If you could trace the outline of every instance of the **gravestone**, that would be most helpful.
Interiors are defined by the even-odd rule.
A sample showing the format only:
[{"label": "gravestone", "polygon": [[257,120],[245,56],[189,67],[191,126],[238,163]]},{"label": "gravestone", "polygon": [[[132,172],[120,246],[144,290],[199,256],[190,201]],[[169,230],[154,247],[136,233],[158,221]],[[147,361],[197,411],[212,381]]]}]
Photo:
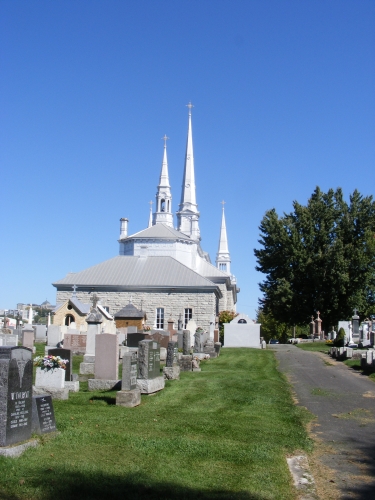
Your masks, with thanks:
[{"label": "gravestone", "polygon": [[102,315],[100,313],[96,308],[98,298],[95,293],[91,298],[93,305],[90,310],[90,314],[86,317],[87,327],[87,331],[86,352],[84,356],[83,361],[80,365],[80,374],[87,375],[94,374],[95,368],[95,350],[96,338],[101,332]]},{"label": "gravestone", "polygon": [[47,345],[56,347],[64,338],[64,335],[60,326],[58,325],[50,325],[48,326],[47,335]]},{"label": "gravestone", "polygon": [[193,352],[196,353],[202,353],[203,351],[203,332],[196,331],[194,334],[194,347]]},{"label": "gravestone", "polygon": [[127,332],[130,333],[137,333],[138,329],[137,326],[131,325],[133,326],[128,326],[127,328]]},{"label": "gravestone", "polygon": [[32,352],[29,348],[17,347],[0,347],[0,446],[7,446],[30,439],[31,435],[32,417],[32,373],[33,375]]},{"label": "gravestone", "polygon": [[116,395],[116,405],[128,407],[132,407],[140,405],[141,400],[141,391],[137,387],[137,357],[135,352],[128,352],[123,354],[122,382],[121,380],[121,391],[118,391]]},{"label": "gravestone", "polygon": [[22,344],[23,346],[32,350],[33,350],[34,346],[34,330],[32,329],[29,330],[25,328],[22,332]]},{"label": "gravestone", "polygon": [[181,355],[180,357],[179,355],[178,364],[181,372],[182,371],[187,371],[191,372],[193,369],[193,359],[191,355]]},{"label": "gravestone", "polygon": [[131,333],[130,334],[128,330],[127,339],[127,347],[138,348],[138,343],[141,341],[145,340],[145,339],[147,336],[147,334],[143,333],[136,333],[138,332]]},{"label": "gravestone", "polygon": [[164,388],[164,377],[160,375],[160,347],[158,343],[152,340],[144,340],[138,343],[138,374],[137,385],[142,394],[150,394],[158,391]]},{"label": "gravestone", "polygon": [[183,330],[183,354],[185,355],[189,355],[190,353],[191,346],[190,337],[190,331],[188,330]]},{"label": "gravestone", "polygon": [[215,345],[213,341],[214,340],[208,339],[205,343],[203,349],[203,351],[204,353],[209,355],[211,359],[212,358],[216,358],[217,357],[217,353],[215,349]]},{"label": "gravestone", "polygon": [[51,349],[48,349],[48,355],[56,356],[60,356],[63,359],[68,360],[68,363],[66,364],[65,375],[65,381],[70,382],[72,379],[72,353],[70,349],[62,348],[55,348]]},{"label": "gravestone", "polygon": [[0,346],[9,347],[17,347],[18,345],[18,336],[16,335],[10,334],[6,334],[2,333],[1,335],[0,333]]},{"label": "gravestone", "polygon": [[[217,355],[217,357],[219,357],[221,348],[221,342],[215,342],[214,345],[215,351]],[[264,340],[262,343],[262,348],[266,348],[266,344]]]},{"label": "gravestone", "polygon": [[107,390],[120,389],[121,383],[118,376],[119,348],[117,341],[117,335],[113,334],[100,334],[96,336],[95,347],[95,363],[94,372],[95,378],[88,380],[88,387],[90,391],[97,390]]},{"label": "gravestone", "polygon": [[46,332],[47,330],[45,325],[36,325],[34,326],[35,330],[35,341],[37,341],[41,342],[41,341],[45,342],[46,340]]},{"label": "gravestone", "polygon": [[68,349],[72,351],[73,354],[85,354],[86,352],[87,340],[87,335],[85,334],[66,334],[68,333],[64,334],[64,339],[63,346],[64,344],[64,349]]},{"label": "gravestone", "polygon": [[39,396],[33,396],[32,401],[32,432],[38,434],[44,434],[57,431],[56,426],[53,406],[52,401],[52,397],[49,395],[43,395]]},{"label": "gravestone", "polygon": [[180,373],[180,368],[177,364],[177,346],[176,342],[171,341],[168,343],[167,352],[166,365],[163,369],[164,378],[170,380],[179,379]]},{"label": "gravestone", "polygon": [[177,339],[178,349],[183,349],[183,332],[182,330],[177,332]]}]

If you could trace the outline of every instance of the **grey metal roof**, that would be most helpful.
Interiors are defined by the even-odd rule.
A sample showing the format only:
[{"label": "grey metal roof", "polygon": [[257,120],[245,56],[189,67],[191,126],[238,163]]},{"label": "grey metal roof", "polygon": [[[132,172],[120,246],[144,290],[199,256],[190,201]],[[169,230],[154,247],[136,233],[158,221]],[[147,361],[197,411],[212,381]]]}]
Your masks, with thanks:
[{"label": "grey metal roof", "polygon": [[195,287],[216,288],[215,284],[170,256],[150,256],[146,257],[132,256],[117,256],[115,257],[77,273],[70,273],[64,278],[53,283],[54,287],[66,286],[74,284],[78,286],[101,286],[124,287],[144,287],[148,288],[157,287]]},{"label": "grey metal roof", "polygon": [[229,274],[225,273],[219,269],[209,262],[205,261],[201,261],[199,265],[199,268],[200,274],[208,278],[218,277],[223,278],[229,279]]},{"label": "grey metal roof", "polygon": [[142,310],[137,309],[133,304],[129,303],[115,314],[115,319],[122,318],[144,318],[145,314],[146,313]]},{"label": "grey metal roof", "polygon": [[158,223],[137,233],[131,235],[127,237],[122,239],[122,241],[129,239],[144,239],[153,238],[173,240],[186,240],[193,241],[190,237],[173,228],[162,223]]},{"label": "grey metal roof", "polygon": [[70,303],[83,314],[88,314],[90,311],[90,305],[88,304],[83,303],[80,301],[75,297],[71,297],[69,300]]}]

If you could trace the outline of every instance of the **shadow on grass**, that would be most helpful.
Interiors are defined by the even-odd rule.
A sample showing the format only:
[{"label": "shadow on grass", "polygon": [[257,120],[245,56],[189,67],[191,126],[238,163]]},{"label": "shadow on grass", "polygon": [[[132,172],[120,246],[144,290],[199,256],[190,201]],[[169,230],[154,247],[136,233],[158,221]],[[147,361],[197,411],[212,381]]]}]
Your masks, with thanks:
[{"label": "shadow on grass", "polygon": [[114,397],[106,396],[94,396],[89,399],[92,401],[103,401],[107,403],[109,405],[114,405],[116,404],[116,400]]},{"label": "shadow on grass", "polygon": [[[36,497],[45,500],[81,500],[122,499],[128,499],[137,500],[141,499],[154,500],[230,500],[267,500],[261,493],[251,494],[245,491],[239,492],[228,491],[220,489],[208,490],[196,489],[170,483],[154,482],[145,474],[125,474],[121,477],[112,475],[98,474],[93,473],[85,475],[77,471],[58,470],[46,471],[42,477],[32,479],[28,487],[42,489],[40,496]],[[0,497],[8,500],[19,500],[28,496],[16,496]]]}]

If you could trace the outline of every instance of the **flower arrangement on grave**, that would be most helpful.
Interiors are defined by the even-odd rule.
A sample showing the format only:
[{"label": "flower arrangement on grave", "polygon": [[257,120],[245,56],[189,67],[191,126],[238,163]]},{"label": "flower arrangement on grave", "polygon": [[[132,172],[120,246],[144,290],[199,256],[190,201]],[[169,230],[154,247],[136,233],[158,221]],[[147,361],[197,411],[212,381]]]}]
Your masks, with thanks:
[{"label": "flower arrangement on grave", "polygon": [[48,355],[46,356],[39,356],[34,359],[34,364],[37,368],[41,368],[41,370],[45,370],[48,371],[61,368],[65,370],[66,368],[66,364],[70,361],[62,359],[60,356],[56,356]]},{"label": "flower arrangement on grave", "polygon": [[202,334],[204,331],[202,327],[198,326],[196,329],[196,333],[198,333]]},{"label": "flower arrangement on grave", "polygon": [[143,331],[146,332],[147,332],[151,331],[151,327],[147,325],[144,325],[143,327]]}]

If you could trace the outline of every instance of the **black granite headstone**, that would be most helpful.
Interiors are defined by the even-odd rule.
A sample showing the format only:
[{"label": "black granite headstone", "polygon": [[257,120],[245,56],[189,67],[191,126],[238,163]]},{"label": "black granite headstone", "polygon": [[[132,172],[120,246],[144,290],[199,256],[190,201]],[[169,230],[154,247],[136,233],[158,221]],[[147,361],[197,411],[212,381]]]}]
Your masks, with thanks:
[{"label": "black granite headstone", "polygon": [[33,370],[31,349],[23,347],[0,347],[0,446],[6,446],[27,440],[31,437],[32,411],[32,378]]},{"label": "black granite headstone", "polygon": [[57,356],[59,356],[63,359],[68,360],[68,363],[66,364],[65,377],[65,381],[69,381],[68,382],[72,381],[72,352],[70,349],[58,348],[48,349],[48,355]]},{"label": "black granite headstone", "polygon": [[127,346],[130,347],[136,347],[137,349],[139,342],[144,340],[147,334],[143,333],[128,333],[127,336]]},{"label": "black granite headstone", "polygon": [[160,347],[158,342],[151,340],[144,340],[139,343],[138,348],[138,358],[139,362],[138,367],[138,378],[145,379],[152,379],[160,376]]},{"label": "black granite headstone", "polygon": [[33,396],[32,401],[32,432],[39,434],[45,434],[51,432],[56,432],[56,427],[52,398],[50,395],[45,395],[43,396]]}]

